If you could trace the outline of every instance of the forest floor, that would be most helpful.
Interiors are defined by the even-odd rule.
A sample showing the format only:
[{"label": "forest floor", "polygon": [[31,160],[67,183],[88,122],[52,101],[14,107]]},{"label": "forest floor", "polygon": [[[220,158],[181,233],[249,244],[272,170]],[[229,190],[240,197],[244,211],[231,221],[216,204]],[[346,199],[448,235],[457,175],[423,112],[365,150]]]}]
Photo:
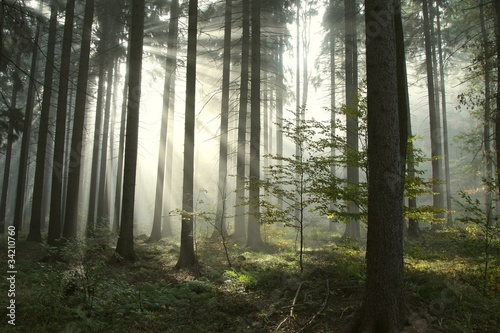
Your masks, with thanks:
[{"label": "forest floor", "polygon": [[[282,228],[271,228],[266,231],[266,245],[257,252],[228,241],[225,252],[222,242],[197,242],[199,265],[191,269],[174,270],[179,250],[175,240],[165,239],[155,244],[145,243],[146,236],[137,237],[135,248],[139,259],[133,263],[110,263],[113,252],[109,237],[98,238],[86,243],[70,243],[60,255],[64,260],[50,263],[44,260],[48,250],[43,245],[21,241],[17,242],[15,292],[16,310],[15,327],[7,323],[7,296],[9,281],[1,279],[3,321],[0,332],[68,332],[170,332],[174,333],[221,332],[340,332],[352,319],[363,298],[365,276],[364,245],[354,241],[347,241],[326,231],[315,231],[308,235],[301,274],[294,239]],[[489,259],[488,285],[484,277],[484,260],[482,241],[459,230],[425,232],[422,239],[405,241],[405,298],[408,321],[407,333],[440,332],[500,332],[500,252],[495,248]],[[1,255],[0,266],[7,272],[6,255]],[[2,239],[0,251],[7,253],[7,244]]]}]

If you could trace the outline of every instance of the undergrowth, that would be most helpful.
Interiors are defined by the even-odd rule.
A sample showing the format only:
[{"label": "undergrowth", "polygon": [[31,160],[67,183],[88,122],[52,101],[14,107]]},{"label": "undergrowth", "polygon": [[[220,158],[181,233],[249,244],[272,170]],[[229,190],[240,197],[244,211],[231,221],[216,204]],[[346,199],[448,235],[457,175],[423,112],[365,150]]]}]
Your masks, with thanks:
[{"label": "undergrowth", "polygon": [[[365,280],[365,245],[355,240],[343,241],[326,231],[315,230],[307,240],[304,255],[304,273],[300,273],[293,237],[267,237],[267,245],[260,252],[253,252],[230,242],[228,251],[234,265],[228,267],[222,244],[202,240],[198,245],[200,265],[189,270],[173,270],[178,254],[178,244],[168,239],[156,244],[146,244],[140,236],[135,244],[139,260],[134,263],[111,264],[110,259],[114,253],[113,242],[104,238],[70,242],[60,252],[59,260],[52,262],[42,261],[53,249],[22,241],[18,242],[16,289],[17,318],[15,327],[6,324],[2,326],[1,332],[170,332],[337,332],[349,321],[362,300]],[[429,332],[496,332],[500,310],[499,292],[500,274],[498,255],[491,258],[488,294],[482,288],[481,245],[474,237],[459,229],[436,232],[426,232],[421,240],[413,241],[407,240],[405,247],[405,297],[408,310],[426,322]],[[2,241],[0,250],[6,252],[6,244]],[[4,280],[1,285],[5,291],[9,288]],[[3,257],[0,266],[7,267]]]}]

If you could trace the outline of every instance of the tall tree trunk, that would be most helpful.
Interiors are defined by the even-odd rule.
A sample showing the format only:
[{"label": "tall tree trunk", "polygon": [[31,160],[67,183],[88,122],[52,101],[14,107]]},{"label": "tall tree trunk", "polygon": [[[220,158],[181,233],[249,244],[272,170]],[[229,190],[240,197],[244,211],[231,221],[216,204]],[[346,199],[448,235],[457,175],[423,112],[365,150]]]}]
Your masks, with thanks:
[{"label": "tall tree trunk", "polygon": [[38,133],[36,163],[33,191],[31,220],[27,240],[30,241],[41,242],[41,229],[43,216],[42,215],[42,204],[45,184],[44,180],[46,160],[46,156],[47,138],[52,95],[52,88],[53,80],[55,47],[57,30],[57,16],[58,10],[57,3],[55,0],[51,2],[51,14],[49,22],[49,30],[46,55],[42,102]]},{"label": "tall tree trunk", "polygon": [[[336,134],[336,125],[335,127],[336,119],[336,54],[336,43],[337,35],[334,30],[336,26],[336,22],[331,21],[329,34],[330,58],[330,106],[331,138],[335,138]],[[330,171],[333,177],[336,178],[336,167],[335,163],[331,163]],[[329,4],[331,13],[333,13],[335,9],[335,0],[330,0]],[[336,149],[332,146],[330,153],[332,160],[334,160],[336,155]],[[336,229],[333,224],[334,220],[330,218],[329,228],[332,232]],[[336,203],[332,201],[330,204],[330,210],[334,211]]]},{"label": "tall tree trunk", "polygon": [[[429,104],[429,111],[431,138],[432,175],[434,181],[433,188],[433,204],[436,209],[444,209],[444,198],[443,187],[441,183],[442,176],[441,173],[442,167],[441,163],[442,149],[441,150],[442,145],[441,126],[438,120],[438,116],[436,108],[434,84],[434,78],[432,62],[432,49],[430,31],[428,0],[422,1],[423,5],[424,34],[426,58],[427,80]],[[444,217],[443,213],[436,213],[435,217],[439,219],[445,218]],[[437,226],[440,224],[434,224]]]},{"label": "tall tree trunk", "polygon": [[[300,79],[300,48],[300,13],[301,5],[300,1],[297,1],[296,22],[296,64],[296,88],[295,97],[296,101],[295,110],[295,126],[297,129],[300,128],[303,110],[303,105],[301,104],[300,87],[301,80]],[[302,153],[301,148],[299,142],[295,142],[295,158],[298,165],[302,159]],[[300,228],[299,221],[301,221],[301,211],[297,204],[294,211],[295,217],[295,227]],[[300,195],[297,192],[295,200],[296,204],[301,201]],[[300,179],[300,174],[296,174],[297,179]]]},{"label": "tall tree trunk", "polygon": [[218,191],[217,211],[216,216],[215,226],[212,236],[215,240],[218,236],[227,237],[226,220],[225,216],[227,207],[227,180],[228,176],[227,171],[228,145],[228,132],[229,110],[230,69],[231,51],[232,0],[226,0],[225,9],[224,49],[223,62],[222,88],[221,107],[220,143],[219,152],[219,168]]},{"label": "tall tree trunk", "polygon": [[[29,152],[34,106],[34,100],[36,87],[35,80],[38,58],[38,49],[41,26],[41,22],[38,21],[35,35],[31,61],[29,85],[28,89],[26,107],[25,112],[19,164],[19,171],[18,175],[16,196],[13,225],[15,226],[16,230],[21,230],[23,226],[23,214],[25,205],[26,182],[29,163]],[[3,233],[4,229],[0,225],[0,233]]]},{"label": "tall tree trunk", "polygon": [[260,52],[261,40],[260,18],[261,8],[261,0],[252,1],[251,18],[252,33],[251,38],[251,95],[250,136],[250,161],[249,216],[247,230],[247,246],[251,248],[256,248],[262,245],[262,241],[260,229],[260,134],[261,130],[260,125],[260,101],[260,76],[261,56]]},{"label": "tall tree trunk", "polygon": [[175,267],[178,268],[183,268],[191,266],[197,263],[197,259],[194,250],[194,227],[193,222],[194,202],[194,157],[195,135],[196,75],[197,28],[198,15],[197,11],[198,7],[198,0],[189,0],[188,40],[187,59],[186,86],[185,123],[184,146],[184,160],[182,208],[183,212],[182,217],[180,255]]},{"label": "tall tree trunk", "polygon": [[[173,79],[175,79],[175,65],[177,49],[176,43],[178,30],[178,24],[179,4],[177,0],[171,1],[170,12],[169,30],[167,40],[167,51],[163,97],[163,104],[160,134],[160,139],[158,159],[157,176],[155,200],[155,206],[152,229],[149,241],[156,242],[162,238],[162,218],[164,214],[168,214],[168,211],[163,212],[164,205],[165,179],[166,155],[168,148],[168,131],[170,123],[170,119],[171,99],[176,97],[170,94],[170,90],[174,84]],[[167,186],[170,191],[171,188],[170,184],[171,176]],[[169,200],[171,194],[167,194]]]},{"label": "tall tree trunk", "polygon": [[108,148],[108,143],[110,120],[112,92],[114,72],[113,60],[107,59],[107,66],[108,70],[107,77],[107,85],[105,111],[103,125],[103,134],[101,146],[101,153],[99,177],[99,186],[97,208],[97,218],[98,226],[108,227],[109,223],[109,207],[108,184],[107,169],[108,171],[108,158],[107,154]]},{"label": "tall tree trunk", "polygon": [[446,190],[446,199],[447,215],[446,226],[453,226],[452,200],[451,189],[450,161],[448,139],[447,113],[447,109],[444,67],[442,43],[439,2],[436,0],[436,8],[437,12],[436,16],[437,28],[438,57],[439,67],[441,102],[442,119],[443,137],[444,168],[446,183],[445,182]]},{"label": "tall tree trunk", "polygon": [[[283,125],[283,97],[285,89],[283,79],[284,81],[284,66],[283,61],[284,45],[284,41],[283,32],[279,36],[277,55],[277,61],[278,71],[276,77],[276,142],[276,156],[283,156],[283,133],[282,129]],[[283,209],[283,200],[282,196],[278,196],[278,206]],[[282,167],[282,160],[278,158],[278,167]]]},{"label": "tall tree trunk", "polygon": [[56,121],[56,130],[54,144],[54,154],[53,159],[51,195],[50,208],[50,216],[47,243],[52,246],[57,245],[57,240],[61,237],[62,215],[62,184],[64,169],[65,141],[68,90],[69,86],[69,78],[72,40],[73,34],[74,18],[75,0],[67,1],[61,58],[61,63],[59,79],[58,98]]},{"label": "tall tree trunk", "polygon": [[[117,161],[117,171],[115,192],[114,215],[114,220],[112,226],[112,231],[118,234],[119,232],[121,206],[123,177],[123,168],[124,152],[125,136],[127,105],[128,94],[129,68],[127,68],[124,83],[122,106],[120,122],[119,141]],[[130,46],[128,52],[130,54]]]},{"label": "tall tree trunk", "polygon": [[[345,46],[346,98],[346,107],[350,110],[346,117],[347,137],[347,180],[348,186],[358,186],[359,182],[359,169],[356,162],[351,160],[357,158],[358,150],[358,119],[357,114],[358,110],[357,99],[358,80],[357,67],[357,40],[356,17],[356,3],[351,0],[344,0],[345,12]],[[360,226],[358,218],[352,218],[346,227],[343,238],[347,238],[360,239]],[[359,208],[357,202],[351,201],[347,204],[348,213],[355,215],[359,213]]]},{"label": "tall tree trunk", "polygon": [[[399,115],[400,137],[400,151],[402,162],[402,175],[406,174],[411,178],[415,177],[415,164],[413,152],[413,141],[408,139],[412,138],[411,121],[410,107],[408,91],[406,60],[404,35],[401,10],[400,1],[398,0],[394,15],[397,58],[398,92],[398,105]],[[408,236],[411,238],[419,238],[421,234],[418,220],[410,218],[408,222]],[[408,198],[408,205],[410,209],[416,209],[417,205],[416,198]]]},{"label": "tall tree trunk", "polygon": [[132,0],[132,8],[130,38],[129,63],[128,96],[127,116],[123,184],[120,232],[116,248],[116,253],[123,259],[129,261],[134,261],[136,257],[133,238],[136,174],[139,122],[139,113],[140,109],[143,47],[144,23],[145,0]]},{"label": "tall tree trunk", "polygon": [[[490,125],[491,111],[491,95],[490,80],[491,80],[489,59],[490,55],[489,46],[489,42],[486,30],[485,20],[484,5],[485,5],[483,0],[481,0],[479,8],[480,12],[480,23],[482,39],[484,58],[483,62],[484,78],[485,104],[484,103],[483,133],[484,155],[485,160],[484,169],[484,178],[490,180],[492,176],[492,172],[493,164],[491,152],[490,135],[491,123]],[[488,226],[491,226],[493,221],[492,216],[492,193],[488,189],[485,194],[485,207],[487,220],[486,222]]]},{"label": "tall tree trunk", "polygon": [[246,234],[245,224],[246,220],[244,203],[245,189],[245,178],[246,142],[248,104],[249,64],[250,28],[250,8],[249,1],[243,1],[242,8],[242,41],[241,66],[240,89],[239,105],[238,124],[238,133],[237,166],[235,216],[235,228],[234,237],[240,239],[245,238]]},{"label": "tall tree trunk", "polygon": [[[497,22],[495,32],[496,43],[497,73],[496,107],[495,132],[495,144],[497,152],[496,156],[496,160],[497,170],[496,169],[497,183],[500,176],[499,168],[500,169],[500,113],[500,0],[495,0],[494,2],[496,21]],[[499,187],[499,196],[500,194],[500,185]]]},{"label": "tall tree trunk", "polygon": [[[14,129],[15,115],[17,107],[17,97],[22,88],[22,82],[19,76],[20,70],[16,70],[12,76],[13,82],[11,101],[8,113],[8,121],[7,140],[5,157],[3,181],[0,202],[0,228],[4,231],[7,207],[7,198],[9,185],[12,151],[12,147],[14,140]],[[16,59],[20,59],[20,52],[16,55]],[[15,233],[16,237],[18,236],[18,232]]]},{"label": "tall tree trunk", "polygon": [[86,231],[89,236],[94,232],[96,221],[96,206],[99,199],[98,192],[97,193],[98,183],[99,157],[101,151],[100,146],[102,122],[102,106],[104,97],[105,69],[104,61],[100,61],[99,64],[98,74],[97,97],[95,109],[95,123],[93,141],[93,147],[90,182],[89,201],[87,215],[87,222]]},{"label": "tall tree trunk", "polygon": [[70,153],[72,158],[69,165],[68,176],[65,223],[63,229],[63,237],[66,239],[74,239],[77,235],[78,209],[78,202],[80,183],[80,175],[82,156],[83,135],[87,95],[87,90],[91,35],[95,0],[86,0],[85,11],[83,23],[83,31],[81,43],[79,67],[77,85],[77,93],[76,97],[71,146],[71,151]]},{"label": "tall tree trunk", "polygon": [[[393,0],[375,0],[366,2],[366,35],[368,131],[368,165],[370,172],[368,183],[368,227],[366,260],[367,264],[367,276],[365,298],[360,312],[349,332],[371,332],[400,333],[404,322],[403,299],[403,228],[402,217],[403,195],[403,180],[400,149],[399,120],[397,89],[397,68],[393,5]],[[382,22],[379,17],[385,17]]]}]

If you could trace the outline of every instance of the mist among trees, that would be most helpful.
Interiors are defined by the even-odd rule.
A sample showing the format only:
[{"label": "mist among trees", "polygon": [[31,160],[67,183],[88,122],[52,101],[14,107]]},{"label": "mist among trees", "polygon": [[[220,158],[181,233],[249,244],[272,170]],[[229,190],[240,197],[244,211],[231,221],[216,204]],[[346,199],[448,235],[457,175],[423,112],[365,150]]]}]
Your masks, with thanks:
[{"label": "mist among trees", "polygon": [[478,0],[279,0],[275,1],[143,0],[116,1],[0,0],[0,226],[5,302],[2,332],[363,332],[496,332],[500,326],[500,185],[499,180],[500,148],[500,1]]}]

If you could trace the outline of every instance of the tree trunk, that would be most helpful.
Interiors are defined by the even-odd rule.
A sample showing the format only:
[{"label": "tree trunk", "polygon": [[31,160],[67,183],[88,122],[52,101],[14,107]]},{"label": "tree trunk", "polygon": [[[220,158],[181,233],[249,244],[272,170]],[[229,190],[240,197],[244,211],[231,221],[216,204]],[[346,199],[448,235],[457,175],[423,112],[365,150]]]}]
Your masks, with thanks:
[{"label": "tree trunk", "polygon": [[53,76],[54,68],[53,69],[57,29],[57,16],[58,10],[56,1],[51,1],[51,14],[49,22],[49,30],[46,57],[41,112],[40,116],[37,145],[36,164],[33,191],[31,220],[27,240],[30,241],[41,242],[41,229],[43,216],[42,215],[42,205],[44,190],[44,181],[46,158],[46,153],[49,116],[51,105]]},{"label": "tree trunk", "polygon": [[251,20],[252,29],[251,42],[251,88],[250,151],[250,161],[249,216],[247,230],[247,246],[251,248],[257,248],[261,246],[262,242],[260,228],[260,134],[261,130],[260,125],[260,69],[261,63],[260,44],[260,24],[261,0],[252,1]]},{"label": "tree trunk", "polygon": [[[495,16],[497,22],[495,31],[496,47],[496,56],[497,60],[496,64],[497,76],[496,102],[495,137],[495,144],[497,152],[496,157],[496,169],[497,183],[500,176],[499,168],[500,168],[500,111],[500,0],[494,0]],[[498,189],[500,196],[500,185]],[[497,222],[497,225],[500,225],[500,222]]]},{"label": "tree trunk", "polygon": [[[432,51],[430,31],[429,13],[427,0],[422,1],[423,5],[424,34],[426,58],[427,80],[429,104],[429,111],[431,138],[432,175],[434,181],[433,188],[433,204],[435,208],[444,209],[444,198],[443,187],[440,183],[442,177],[441,172],[442,167],[441,163],[442,149],[442,142],[441,129],[436,108],[434,89],[434,78],[432,62]],[[445,218],[443,213],[436,213],[435,217],[439,219]],[[437,226],[440,224],[434,224]]]},{"label": "tree trunk", "polygon": [[[357,63],[357,39],[356,16],[356,3],[351,0],[344,0],[345,12],[345,66],[346,78],[345,82],[346,86],[346,105],[350,112],[346,115],[347,139],[347,180],[348,186],[358,186],[359,182],[359,169],[356,162],[352,159],[357,159],[358,149],[358,119],[357,114],[358,110],[357,95],[358,84]],[[346,226],[343,238],[347,238],[360,239],[360,226],[358,218],[351,218],[351,220]],[[350,201],[347,205],[348,213],[355,215],[359,213],[359,208],[356,202]]]},{"label": "tree trunk", "polygon": [[184,148],[184,160],[182,209],[183,211],[182,215],[181,238],[180,253],[176,268],[185,268],[193,265],[197,263],[197,259],[194,250],[194,236],[193,217],[194,209],[193,205],[194,197],[194,156],[195,134],[196,78],[196,62],[197,40],[197,24],[198,16],[197,12],[198,4],[198,0],[189,0],[188,40],[186,84],[185,123]]},{"label": "tree trunk", "polygon": [[[480,12],[480,21],[484,58],[483,62],[484,78],[484,92],[485,94],[483,134],[484,154],[485,163],[484,166],[484,176],[488,181],[491,180],[493,164],[491,150],[490,135],[491,123],[490,125],[491,113],[491,95],[490,80],[491,80],[489,59],[490,53],[488,45],[489,43],[485,24],[484,1],[481,0],[479,8]],[[486,222],[487,226],[491,226],[493,221],[492,217],[492,193],[488,189],[485,194],[485,198]]]},{"label": "tree trunk", "polygon": [[[19,70],[16,70],[13,74],[13,82],[14,80],[12,91],[11,102],[8,113],[8,122],[7,141],[5,157],[3,181],[2,185],[2,189],[0,201],[0,227],[3,231],[5,225],[7,206],[7,198],[9,185],[11,161],[12,153],[12,147],[14,140],[14,126],[15,116],[17,105],[17,94],[21,91],[22,87],[22,82],[19,77]],[[16,59],[20,59],[20,53],[18,53]],[[15,236],[18,236],[18,229]]]},{"label": "tree trunk", "polygon": [[442,117],[443,137],[444,168],[446,183],[446,199],[447,215],[446,226],[453,226],[452,200],[451,189],[451,181],[449,156],[448,133],[447,118],[446,93],[444,67],[442,43],[441,32],[441,28],[439,6],[439,2],[436,0],[436,7],[437,11],[436,18],[437,25],[438,61],[439,61],[441,104]]},{"label": "tree trunk", "polygon": [[93,141],[93,148],[91,168],[89,196],[89,201],[87,215],[87,224],[86,231],[89,236],[94,232],[96,221],[96,210],[97,200],[99,199],[97,190],[98,184],[98,176],[99,156],[101,152],[100,145],[102,122],[102,106],[104,97],[105,67],[103,60],[99,64],[98,76],[97,95],[95,110],[95,121]]},{"label": "tree trunk", "polygon": [[[285,88],[283,80],[284,78],[284,66],[283,62],[284,44],[283,32],[279,37],[278,47],[277,52],[277,60],[278,72],[276,76],[276,141],[276,156],[283,156],[283,134],[282,130],[283,124],[283,97]],[[278,196],[278,206],[283,209],[283,200],[282,196]],[[282,165],[282,161],[280,158],[277,162],[279,169]]]},{"label": "tree trunk", "polygon": [[110,121],[111,105],[114,70],[113,62],[111,59],[107,59],[107,64],[108,72],[106,82],[107,80],[107,85],[105,109],[103,125],[103,134],[101,146],[101,153],[99,177],[99,186],[97,206],[97,226],[104,227],[108,227],[109,223],[109,207],[108,184],[107,169],[108,171],[108,158],[107,156]]},{"label": "tree trunk", "polygon": [[246,235],[245,222],[246,222],[244,201],[245,203],[245,179],[246,141],[248,104],[249,64],[250,28],[250,10],[249,1],[243,1],[242,8],[242,40],[241,67],[240,90],[238,124],[238,137],[237,166],[235,216],[235,228],[234,237],[238,239],[244,239]]},{"label": "tree trunk", "polygon": [[[331,138],[335,138],[336,132],[336,125],[335,127],[336,119],[336,54],[336,43],[337,35],[335,31],[334,32],[336,22],[332,20],[331,24],[329,28],[330,64],[330,104]],[[333,177],[336,178],[336,167],[335,163],[331,163],[330,171]],[[333,13],[335,9],[335,0],[330,0],[329,4],[331,13]],[[330,231],[334,231],[336,229],[333,223],[336,222],[332,219],[330,219],[329,227]],[[332,160],[334,160],[336,155],[336,149],[332,146],[330,153]],[[336,203],[332,201],[330,204],[330,210],[334,211]]]},{"label": "tree trunk", "polygon": [[83,31],[81,43],[77,88],[73,126],[73,130],[70,155],[71,159],[69,164],[68,177],[65,223],[63,229],[63,238],[70,239],[76,238],[77,234],[78,210],[78,202],[80,183],[80,174],[82,155],[83,135],[86,106],[89,63],[91,35],[95,0],[86,0],[85,11],[83,23]]},{"label": "tree trunk", "polygon": [[[117,171],[115,192],[114,215],[114,220],[112,226],[112,231],[118,234],[120,229],[119,224],[120,218],[122,193],[123,175],[123,167],[124,151],[125,135],[127,106],[128,90],[127,92],[129,77],[129,68],[127,68],[124,83],[122,106],[120,122],[119,141],[117,163]],[[130,51],[129,47],[128,54]]]},{"label": "tree trunk", "polygon": [[[38,49],[41,26],[41,22],[39,20],[37,24],[32,54],[29,83],[24,121],[19,164],[19,172],[18,176],[16,196],[13,225],[15,226],[16,230],[21,230],[23,226],[23,214],[25,205],[26,182],[29,163],[29,153],[31,132],[33,117],[35,90],[37,89],[35,81],[38,57]],[[4,229],[0,225],[0,233],[3,233]]]},{"label": "tree trunk", "polygon": [[136,258],[133,235],[136,175],[139,120],[139,116],[141,97],[141,89],[144,23],[145,0],[132,0],[129,60],[128,99],[125,150],[121,217],[120,232],[116,248],[116,252],[122,259],[133,262]]},{"label": "tree trunk", "polygon": [[227,238],[226,220],[225,216],[227,207],[227,180],[228,176],[227,171],[228,143],[229,100],[230,80],[231,42],[232,0],[226,0],[225,9],[224,53],[223,60],[222,90],[221,105],[220,145],[219,150],[219,168],[218,191],[217,211],[214,230],[212,235],[212,239],[216,239],[220,236]]},{"label": "tree trunk", "polygon": [[[163,214],[168,214],[168,211],[163,212],[164,205],[165,179],[165,175],[166,155],[168,147],[168,132],[170,121],[171,97],[176,98],[170,95],[170,90],[173,85],[174,74],[177,48],[176,41],[178,29],[178,22],[179,4],[177,0],[171,1],[170,12],[169,30],[167,40],[167,51],[163,97],[163,104],[160,134],[160,139],[158,159],[157,175],[155,199],[155,205],[152,230],[148,242],[156,242],[162,238],[162,220]],[[171,176],[167,186],[170,191],[170,184]],[[168,197],[170,200],[170,193]]]},{"label": "tree trunk", "polygon": [[[406,174],[411,178],[415,177],[415,164],[413,152],[413,141],[408,139],[412,137],[410,107],[408,91],[406,60],[404,35],[401,10],[401,8],[398,0],[394,15],[395,25],[395,31],[397,58],[398,88],[398,105],[399,115],[400,137],[400,151],[402,162],[402,175]],[[410,218],[408,222],[408,236],[411,238],[419,238],[421,234],[418,220]],[[416,198],[408,198],[408,205],[410,209],[416,209],[417,205]]]},{"label": "tree trunk", "polygon": [[403,194],[403,180],[400,149],[399,120],[397,90],[397,66],[393,8],[393,0],[374,0],[366,2],[366,38],[368,130],[368,165],[370,174],[368,181],[368,227],[366,260],[367,264],[367,277],[365,298],[360,312],[349,332],[371,332],[400,333],[404,323],[403,300],[403,229],[402,216]]},{"label": "tree trunk", "polygon": [[48,236],[47,243],[52,246],[57,245],[57,241],[60,237],[61,233],[62,217],[62,184],[64,169],[65,141],[68,91],[69,85],[69,77],[71,61],[71,50],[73,33],[75,0],[67,1],[61,58],[61,63],[59,79],[58,98],[56,121],[56,128],[54,144],[54,151],[52,173],[51,177],[52,183],[51,190],[50,213]]}]

